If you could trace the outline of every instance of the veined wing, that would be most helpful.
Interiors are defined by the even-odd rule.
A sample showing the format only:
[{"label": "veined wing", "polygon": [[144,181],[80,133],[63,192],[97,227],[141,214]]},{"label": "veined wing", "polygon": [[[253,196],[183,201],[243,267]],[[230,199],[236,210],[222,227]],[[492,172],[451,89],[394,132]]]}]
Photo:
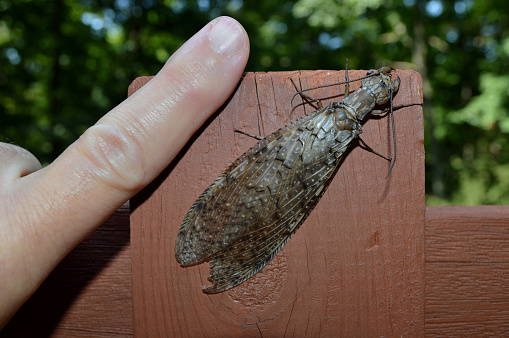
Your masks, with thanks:
[{"label": "veined wing", "polygon": [[261,270],[283,247],[307,218],[325,192],[339,166],[334,162],[326,166],[319,172],[320,178],[316,185],[305,189],[301,187],[292,188],[287,193],[293,197],[280,201],[276,212],[267,219],[271,220],[262,226],[255,228],[243,235],[233,243],[214,254],[210,259],[210,269],[209,280],[214,284],[203,289],[207,293],[215,293],[224,291],[243,282]]},{"label": "veined wing", "polygon": [[334,121],[331,108],[326,107],[299,119],[282,128],[261,141],[234,162],[194,203],[183,222],[176,242],[176,258],[183,265],[197,264],[207,260],[211,260],[211,273],[209,277],[215,286],[206,292],[220,292],[242,282],[257,272],[271,260],[290,238],[306,218],[324,193],[338,167],[343,154],[354,135],[351,130],[339,130]]}]

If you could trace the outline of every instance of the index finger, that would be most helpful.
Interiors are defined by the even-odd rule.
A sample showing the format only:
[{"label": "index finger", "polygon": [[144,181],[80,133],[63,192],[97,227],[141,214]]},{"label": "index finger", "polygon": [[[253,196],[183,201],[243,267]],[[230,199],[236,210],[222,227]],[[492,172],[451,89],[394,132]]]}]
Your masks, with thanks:
[{"label": "index finger", "polygon": [[228,97],[236,86],[246,64],[249,51],[249,44],[246,32],[236,21],[230,18],[221,17],[209,23],[181,47],[166,63],[159,73],[146,85],[107,114],[88,130],[58,158],[51,165],[18,180],[15,204],[23,205],[31,214],[21,223],[28,228],[20,244],[26,249],[25,254],[34,256],[34,261],[29,264],[36,264],[42,276],[53,268],[65,254],[129,198],[155,178],[169,163],[198,128]]}]

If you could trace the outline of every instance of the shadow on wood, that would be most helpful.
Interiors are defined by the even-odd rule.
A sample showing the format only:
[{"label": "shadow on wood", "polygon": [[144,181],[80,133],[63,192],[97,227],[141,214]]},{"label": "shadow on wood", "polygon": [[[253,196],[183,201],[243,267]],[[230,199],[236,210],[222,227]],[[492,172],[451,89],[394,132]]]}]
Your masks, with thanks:
[{"label": "shadow on wood", "polygon": [[81,329],[89,336],[109,336],[113,334],[132,335],[131,279],[129,237],[129,205],[126,204],[113,215],[73,250],[56,268],[36,292],[23,306],[0,333],[0,337],[39,337],[76,335]]}]

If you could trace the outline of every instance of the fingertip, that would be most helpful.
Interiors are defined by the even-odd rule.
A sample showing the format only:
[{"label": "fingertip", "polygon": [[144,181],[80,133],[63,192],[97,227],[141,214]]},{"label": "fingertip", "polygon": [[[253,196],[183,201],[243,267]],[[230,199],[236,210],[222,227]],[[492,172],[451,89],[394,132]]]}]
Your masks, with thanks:
[{"label": "fingertip", "polygon": [[236,83],[244,70],[249,56],[249,39],[245,30],[239,22],[232,18],[228,17],[218,17],[210,22],[206,25],[175,52],[168,60],[165,65],[158,74],[171,75],[178,74],[180,69],[185,69],[189,75],[193,75],[194,68],[189,69],[184,66],[190,67],[193,65],[198,65],[205,68],[199,71],[203,75],[216,76],[220,73],[225,80],[229,80]]},{"label": "fingertip", "polygon": [[219,17],[209,23],[210,29],[207,34],[207,38],[212,48],[217,52],[226,56],[229,57],[240,55],[249,48],[249,40],[246,32],[240,23],[231,17]]}]

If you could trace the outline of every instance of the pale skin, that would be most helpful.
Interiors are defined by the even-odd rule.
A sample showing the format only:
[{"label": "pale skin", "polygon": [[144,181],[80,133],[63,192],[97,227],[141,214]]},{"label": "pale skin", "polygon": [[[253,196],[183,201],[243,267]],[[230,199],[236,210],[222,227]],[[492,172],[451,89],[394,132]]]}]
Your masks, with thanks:
[{"label": "pale skin", "polygon": [[35,291],[54,268],[72,249],[124,203],[154,179],[172,160],[189,139],[211,114],[217,110],[231,94],[243,73],[249,55],[249,41],[246,33],[240,24],[231,18],[221,17],[212,21],[185,43],[166,63],[154,79],[103,117],[60,155],[53,163],[42,169],[40,163],[29,151],[12,144],[0,143],[0,330]]}]

